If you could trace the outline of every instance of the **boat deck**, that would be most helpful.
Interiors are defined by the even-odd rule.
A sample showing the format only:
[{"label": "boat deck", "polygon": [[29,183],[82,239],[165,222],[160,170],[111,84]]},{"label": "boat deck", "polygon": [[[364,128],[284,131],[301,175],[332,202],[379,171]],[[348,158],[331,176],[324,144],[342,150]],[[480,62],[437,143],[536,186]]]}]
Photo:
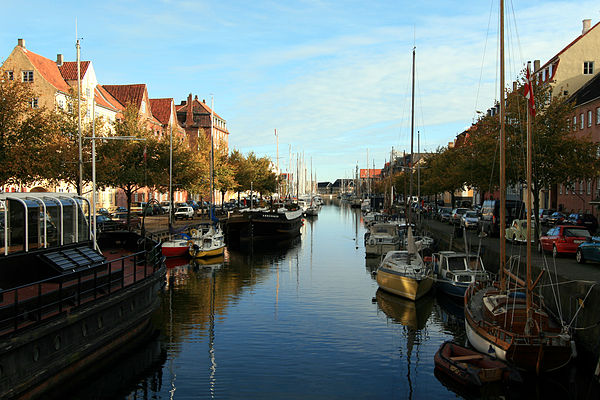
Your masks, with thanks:
[{"label": "boat deck", "polygon": [[0,336],[6,335],[62,313],[68,312],[73,308],[90,302],[132,285],[140,280],[152,275],[155,271],[154,263],[145,260],[144,253],[134,253],[121,249],[107,249],[102,253],[106,258],[106,262],[75,272],[57,276],[34,283],[0,291]]}]

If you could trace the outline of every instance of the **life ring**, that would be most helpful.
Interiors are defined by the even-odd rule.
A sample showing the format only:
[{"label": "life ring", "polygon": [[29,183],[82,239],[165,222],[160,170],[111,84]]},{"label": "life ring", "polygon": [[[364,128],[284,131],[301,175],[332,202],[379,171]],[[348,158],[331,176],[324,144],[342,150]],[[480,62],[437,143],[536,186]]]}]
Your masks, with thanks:
[{"label": "life ring", "polygon": [[192,240],[188,240],[187,243],[188,247],[190,247],[190,248],[196,243]]},{"label": "life ring", "polygon": [[191,229],[190,232],[190,236],[195,237],[193,238],[198,237],[197,234],[198,236],[198,230],[196,229]]}]

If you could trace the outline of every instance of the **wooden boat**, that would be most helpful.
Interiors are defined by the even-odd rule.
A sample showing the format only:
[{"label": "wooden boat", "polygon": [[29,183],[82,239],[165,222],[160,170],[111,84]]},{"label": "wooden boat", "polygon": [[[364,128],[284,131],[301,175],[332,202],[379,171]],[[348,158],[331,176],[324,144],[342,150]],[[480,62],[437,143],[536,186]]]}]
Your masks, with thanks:
[{"label": "wooden boat", "polygon": [[[473,283],[467,290],[464,297],[466,333],[469,341],[474,348],[483,353],[492,354],[518,368],[539,374],[544,372],[556,370],[567,365],[573,354],[571,337],[566,327],[560,326],[550,319],[541,298],[535,296],[533,291],[541,279],[544,271],[534,280],[531,275],[531,232],[531,213],[527,212],[526,265],[526,276],[521,278],[506,267],[505,223],[506,219],[505,142],[504,57],[504,35],[503,0],[500,3],[500,55],[500,141],[500,255],[499,280],[491,283]],[[532,204],[532,137],[531,126],[533,114],[528,106],[527,119],[527,171],[526,204]],[[526,72],[526,87],[533,96],[528,64]]]},{"label": "wooden boat", "polygon": [[520,381],[520,376],[509,368],[506,363],[487,355],[459,345],[446,340],[439,348],[434,357],[435,369],[443,373],[458,383],[464,385],[468,385],[481,386],[487,383],[510,379]]},{"label": "wooden boat", "polygon": [[429,292],[433,284],[433,270],[425,264],[422,258],[416,250],[412,236],[412,230],[410,227],[408,231],[409,239],[409,245],[408,250],[391,251],[387,253],[377,269],[376,279],[379,287],[388,292],[413,300],[417,299]]},{"label": "wooden boat", "polygon": [[49,392],[75,376],[81,377],[92,372],[94,367],[109,356],[116,355],[129,344],[147,337],[153,330],[150,324],[151,315],[160,303],[158,293],[164,285],[166,268],[159,244],[130,231],[103,232],[95,242],[91,232],[90,218],[85,211],[91,209],[88,200],[71,193],[0,193],[0,211],[3,227],[0,231],[0,345],[0,362],[2,374],[0,381],[0,398],[44,398]]}]

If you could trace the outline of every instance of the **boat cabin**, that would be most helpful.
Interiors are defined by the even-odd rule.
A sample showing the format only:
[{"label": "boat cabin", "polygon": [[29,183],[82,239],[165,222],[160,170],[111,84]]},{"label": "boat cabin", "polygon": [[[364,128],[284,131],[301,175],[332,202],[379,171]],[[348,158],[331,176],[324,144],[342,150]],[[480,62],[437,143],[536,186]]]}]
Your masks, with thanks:
[{"label": "boat cabin", "polygon": [[11,254],[22,252],[29,252],[38,249],[56,247],[76,243],[89,242],[91,238],[90,217],[90,205],[88,200],[76,195],[64,193],[5,193],[0,195],[0,254],[7,256]]}]

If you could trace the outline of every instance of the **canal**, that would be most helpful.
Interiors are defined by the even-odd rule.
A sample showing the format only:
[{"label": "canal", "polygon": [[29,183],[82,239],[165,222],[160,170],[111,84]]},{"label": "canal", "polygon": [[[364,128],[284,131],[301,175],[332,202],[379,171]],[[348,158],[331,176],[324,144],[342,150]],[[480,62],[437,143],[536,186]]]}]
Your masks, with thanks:
[{"label": "canal", "polygon": [[293,241],[251,251],[228,251],[223,259],[207,264],[191,264],[185,260],[169,260],[168,280],[154,322],[158,332],[151,341],[135,348],[100,372],[77,393],[68,398],[105,399],[372,399],[534,398],[589,399],[598,397],[597,387],[574,367],[562,374],[541,379],[527,378],[526,385],[486,387],[482,392],[467,392],[450,384],[434,372],[433,355],[444,340],[452,340],[465,344],[462,307],[450,299],[430,295],[415,303],[379,291],[371,272],[377,265],[377,260],[365,260],[363,242],[364,229],[358,210],[330,203],[323,207],[318,217],[304,222],[301,237]]}]

